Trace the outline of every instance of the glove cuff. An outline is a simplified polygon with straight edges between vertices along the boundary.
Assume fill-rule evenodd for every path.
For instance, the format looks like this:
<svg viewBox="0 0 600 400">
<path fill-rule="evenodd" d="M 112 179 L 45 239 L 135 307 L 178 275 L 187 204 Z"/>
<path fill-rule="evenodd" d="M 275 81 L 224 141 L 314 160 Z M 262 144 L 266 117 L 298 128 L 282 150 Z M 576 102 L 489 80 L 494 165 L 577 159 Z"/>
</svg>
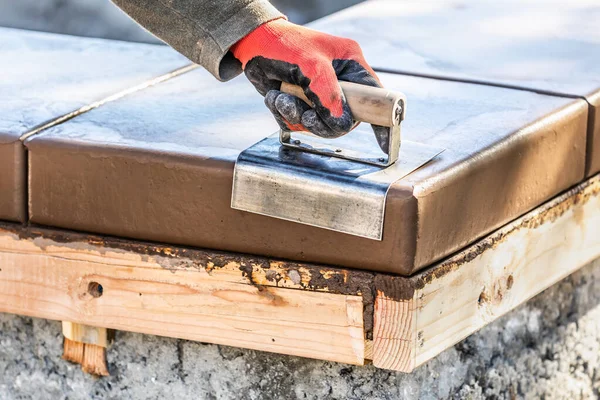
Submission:
<svg viewBox="0 0 600 400">
<path fill-rule="evenodd" d="M 245 68 L 247 63 L 258 54 L 262 54 L 264 49 L 269 48 L 273 42 L 279 40 L 282 36 L 293 24 L 287 21 L 286 17 L 282 17 L 267 22 L 259 26 L 237 42 L 230 49 L 236 59 L 242 63 L 242 68 Z"/>
</svg>

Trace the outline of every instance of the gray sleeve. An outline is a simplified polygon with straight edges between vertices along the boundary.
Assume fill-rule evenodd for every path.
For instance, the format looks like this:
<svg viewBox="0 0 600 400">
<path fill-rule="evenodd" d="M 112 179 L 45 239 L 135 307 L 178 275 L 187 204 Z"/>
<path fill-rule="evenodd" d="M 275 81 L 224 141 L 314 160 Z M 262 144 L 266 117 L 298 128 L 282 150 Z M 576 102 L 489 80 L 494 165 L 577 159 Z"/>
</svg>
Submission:
<svg viewBox="0 0 600 400">
<path fill-rule="evenodd" d="M 192 61 L 203 66 L 218 79 L 224 81 L 231 79 L 241 73 L 241 65 L 229 51 L 230 47 L 261 24 L 284 16 L 267 0 L 111 0 L 146 29 Z"/>
</svg>

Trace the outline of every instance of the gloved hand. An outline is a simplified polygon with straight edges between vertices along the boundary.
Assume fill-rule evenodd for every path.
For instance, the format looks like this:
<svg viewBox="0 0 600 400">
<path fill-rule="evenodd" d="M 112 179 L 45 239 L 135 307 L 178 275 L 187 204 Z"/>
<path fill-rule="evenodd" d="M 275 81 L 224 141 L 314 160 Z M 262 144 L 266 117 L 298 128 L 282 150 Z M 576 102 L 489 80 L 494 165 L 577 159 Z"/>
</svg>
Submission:
<svg viewBox="0 0 600 400">
<path fill-rule="evenodd" d="M 351 113 L 337 80 L 347 81 L 377 87 L 382 86 L 374 71 L 366 62 L 358 44 L 352 40 L 329 35 L 291 23 L 284 19 L 278 19 L 263 24 L 235 44 L 230 50 L 240 62 L 248 79 L 265 98 L 265 103 L 283 129 L 299 131 L 309 131 L 321 137 L 332 138 L 342 136 L 351 130 L 354 124 Z M 280 91 L 281 81 L 301 86 L 306 96 L 314 105 L 314 109 L 298 98 Z M 388 128 L 373 126 L 376 138 L 383 151 L 387 152 Z"/>
</svg>

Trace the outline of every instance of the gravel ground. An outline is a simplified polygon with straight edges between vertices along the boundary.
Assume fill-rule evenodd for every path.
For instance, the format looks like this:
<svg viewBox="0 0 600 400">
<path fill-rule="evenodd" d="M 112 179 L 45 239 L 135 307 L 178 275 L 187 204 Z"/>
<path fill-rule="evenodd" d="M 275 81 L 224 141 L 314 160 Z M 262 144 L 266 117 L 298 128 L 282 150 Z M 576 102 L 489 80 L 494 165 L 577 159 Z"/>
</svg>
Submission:
<svg viewBox="0 0 600 400">
<path fill-rule="evenodd" d="M 120 332 L 108 355 L 111 378 L 96 379 L 83 374 L 80 368 L 61 359 L 62 343 L 59 323 L 4 314 L 0 314 L 0 399 L 44 399 L 131 398 L 138 399 L 181 398 L 210 399 L 269 399 L 294 398 L 305 399 L 328 398 L 334 399 L 459 398 L 471 399 L 498 398 L 594 399 L 600 397 L 600 259 L 576 273 L 418 369 L 412 374 L 395 373 L 368 367 L 358 367 L 206 344 Z"/>
</svg>

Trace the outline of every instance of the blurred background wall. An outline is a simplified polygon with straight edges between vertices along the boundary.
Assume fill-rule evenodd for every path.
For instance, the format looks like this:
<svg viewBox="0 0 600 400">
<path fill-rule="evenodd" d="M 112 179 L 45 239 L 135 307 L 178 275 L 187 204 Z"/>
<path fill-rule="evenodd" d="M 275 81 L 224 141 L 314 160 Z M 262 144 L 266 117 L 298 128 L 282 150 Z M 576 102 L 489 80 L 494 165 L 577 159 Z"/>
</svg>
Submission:
<svg viewBox="0 0 600 400">
<path fill-rule="evenodd" d="M 70 34 L 74 35 L 98 37 L 145 42 L 157 42 L 155 38 L 139 27 L 108 0 L 0 0 L 0 26 Z M 287 15 L 291 21 L 298 23 L 305 23 L 360 2 L 364 0 L 271 0 L 271 2 Z"/>
</svg>

